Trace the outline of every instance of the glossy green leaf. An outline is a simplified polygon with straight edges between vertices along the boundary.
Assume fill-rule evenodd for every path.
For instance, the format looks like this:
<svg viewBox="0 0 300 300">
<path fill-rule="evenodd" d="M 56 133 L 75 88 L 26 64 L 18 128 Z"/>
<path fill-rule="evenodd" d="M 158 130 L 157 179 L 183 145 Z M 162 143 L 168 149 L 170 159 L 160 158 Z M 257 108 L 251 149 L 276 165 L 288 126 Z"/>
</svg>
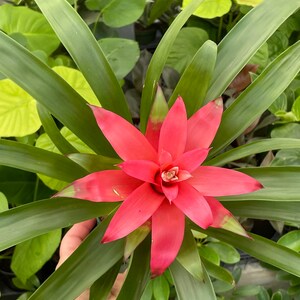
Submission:
<svg viewBox="0 0 300 300">
<path fill-rule="evenodd" d="M 108 271 L 104 274 L 98 279 L 94 283 L 91 287 L 90 292 L 90 300 L 107 300 L 108 296 L 109 295 L 117 276 L 120 270 L 121 265 L 123 261 L 121 259 Z"/>
<path fill-rule="evenodd" d="M 244 286 L 240 286 L 236 288 L 233 294 L 236 296 L 245 297 L 255 296 L 255 295 L 259 294 L 260 290 L 260 286 L 256 285 L 248 285 Z"/>
<path fill-rule="evenodd" d="M 150 271 L 149 273 L 150 265 L 150 237 L 144 240 L 136 249 L 132 255 L 129 267 L 128 273 L 125 280 L 120 292 L 116 300 L 129 300 L 127 299 L 136 300 L 140 300 L 147 283 L 150 278 Z"/>
<path fill-rule="evenodd" d="M 221 42 L 218 47 L 218 55 L 213 77 L 209 90 L 207 94 L 206 101 L 209 101 L 218 97 L 224 92 L 227 87 L 255 53 L 282 23 L 295 11 L 300 7 L 300 0 L 292 0 L 287 4 L 286 0 L 277 0 L 275 6 L 273 0 L 264 0 L 263 2 L 248 13 L 244 17 L 227 35 Z"/>
<path fill-rule="evenodd" d="M 86 153 L 73 153 L 68 155 L 69 158 L 78 164 L 91 173 L 94 172 L 102 170 L 113 169 L 118 169 L 117 165 L 122 161 L 119 159 L 112 158 L 99 155 L 97 155 Z"/>
<path fill-rule="evenodd" d="M 124 244 L 123 240 L 120 240 L 105 244 L 99 243 L 111 218 L 108 218 L 96 227 L 85 240 L 65 262 L 52 274 L 30 298 L 31 300 L 42 299 L 56 299 L 73 300 L 85 290 L 91 286 L 99 277 L 103 275 L 122 258 Z"/>
<path fill-rule="evenodd" d="M 261 3 L 264 0 L 235 0 L 237 4 L 238 3 L 240 5 L 255 6 Z"/>
<path fill-rule="evenodd" d="M 259 201 L 252 200 L 252 201 L 239 202 L 240 201 L 223 201 L 222 204 L 234 214 L 234 215 L 247 218 L 252 218 L 256 219 L 280 221 L 287 222 L 291 222 L 299 224 L 300 212 L 299 214 L 300 204 L 299 199 L 297 202 L 291 201 L 275 201 L 277 202 L 263 201 L 259 200 Z"/>
<path fill-rule="evenodd" d="M 170 291 L 170 287 L 168 282 L 166 278 L 162 275 L 153 279 L 152 284 L 153 295 L 155 300 L 169 300 Z"/>
<path fill-rule="evenodd" d="M 181 265 L 193 276 L 199 281 L 203 280 L 203 273 L 201 261 L 196 243 L 193 235 L 190 229 L 186 228 L 185 232 L 184 239 L 179 252 L 176 258 Z"/>
<path fill-rule="evenodd" d="M 120 38 L 102 38 L 98 42 L 108 61 L 114 73 L 119 80 L 123 79 L 134 67 L 139 57 L 140 53 L 139 46 L 137 42 L 132 40 Z"/>
<path fill-rule="evenodd" d="M 201 245 L 198 250 L 200 254 L 201 258 L 204 258 L 210 262 L 216 265 L 220 265 L 220 259 L 219 255 L 214 249 L 209 247 L 206 245 Z"/>
<path fill-rule="evenodd" d="M 125 98 L 118 81 L 113 72 L 103 52 L 86 24 L 68 2 L 64 0 L 54 0 L 50 1 L 36 0 L 37 4 L 66 48 L 90 85 L 101 104 L 105 108 L 115 112 L 127 119 L 131 120 L 130 114 L 126 102 Z"/>
<path fill-rule="evenodd" d="M 203 269 L 204 281 L 200 281 L 195 279 L 192 275 L 181 266 L 180 263 L 175 260 L 169 268 L 174 282 L 178 298 L 180 300 L 202 299 L 209 300 L 215 300 L 217 299 L 214 291 L 209 277 L 204 267 Z"/>
<path fill-rule="evenodd" d="M 101 12 L 103 15 L 103 22 L 107 25 L 111 27 L 121 27 L 132 23 L 136 21 L 143 13 L 146 2 L 146 0 L 133 0 L 129 2 L 126 0 L 112 0 L 103 8 Z"/>
<path fill-rule="evenodd" d="M 209 229 L 204 231 L 211 236 L 223 241 L 241 250 L 262 261 L 272 265 L 296 276 L 300 276 L 300 271 L 299 267 L 300 261 L 300 255 L 294 251 L 280 245 L 279 245 L 272 241 L 254 234 L 249 235 L 253 238 L 251 239 L 239 236 L 226 230 L 209 228 Z"/>
<path fill-rule="evenodd" d="M 140 115 L 141 119 L 140 127 L 143 132 L 145 131 L 147 122 L 151 109 L 153 100 L 155 95 L 157 84 L 163 69 L 169 53 L 178 33 L 187 20 L 191 15 L 194 11 L 204 0 L 195 0 L 182 11 L 172 23 L 158 45 L 149 65 L 148 70 L 146 75 L 144 87 L 142 95 Z"/>
<path fill-rule="evenodd" d="M 3 250 L 26 240 L 56 229 L 66 227 L 85 220 L 108 214 L 116 207 L 116 203 L 93 203 L 89 201 L 85 201 L 76 199 L 64 198 L 55 198 L 38 201 L 17 207 L 1 213 L 0 216 L 0 249 Z"/>
<path fill-rule="evenodd" d="M 281 149 L 287 149 L 300 148 L 300 139 L 282 138 L 273 138 L 271 139 L 266 139 L 254 141 L 249 143 L 230 150 L 219 155 L 212 159 L 208 160 L 205 164 L 206 165 L 222 166 L 228 163 L 242 158 L 248 156 L 258 153 L 274 150 Z"/>
<path fill-rule="evenodd" d="M 93 91 L 81 72 L 78 70 L 64 66 L 56 66 L 52 69 L 61 77 L 84 99 L 89 103 L 93 105 L 100 106 L 100 103 Z"/>
<path fill-rule="evenodd" d="M 50 113 L 71 130 L 80 138 L 96 151 L 103 154 L 114 153 L 111 147 L 100 131 L 97 125 L 91 110 L 81 96 L 77 93 L 58 75 L 29 52 L 0 31 L 0 50 L 2 58 L 0 62 L 0 71 L 9 77 L 32 96 L 35 100 L 42 104 Z"/>
<path fill-rule="evenodd" d="M 208 35 L 206 31 L 200 28 L 194 27 L 183 27 L 179 32 L 172 46 L 165 65 L 171 66 L 181 74 L 182 74 L 185 69 L 189 64 L 198 50 L 208 39 Z"/>
<path fill-rule="evenodd" d="M 292 165 L 299 166 L 300 164 L 300 149 L 284 149 L 286 150 L 281 150 L 277 152 L 274 159 L 271 163 L 271 166 L 294 166 Z"/>
<path fill-rule="evenodd" d="M 44 264 L 50 259 L 58 247 L 60 243 L 61 237 L 61 230 L 59 229 L 36 237 L 19 244 L 15 248 L 12 258 L 11 264 L 11 268 L 15 275 L 25 284 L 28 279 L 38 271 L 39 271 Z"/>
<path fill-rule="evenodd" d="M 211 41 L 206 41 L 203 45 L 197 52 L 190 63 L 185 70 L 174 90 L 168 102 L 170 107 L 175 101 L 179 94 L 184 100 L 187 111 L 188 116 L 190 116 L 198 110 L 202 105 L 205 98 L 206 93 L 210 83 L 215 64 L 217 52 L 217 48 L 215 44 Z"/>
<path fill-rule="evenodd" d="M 220 242 L 209 242 L 207 245 L 207 247 L 214 249 L 218 254 L 220 258 L 220 260 L 224 262 L 224 263 L 231 264 L 237 263 L 240 259 L 240 256 L 238 252 L 235 248 L 228 244 Z"/>
<path fill-rule="evenodd" d="M 280 126 L 274 128 L 271 133 L 271 137 L 274 138 L 291 138 L 300 139 L 300 124 L 298 123 L 287 123 L 289 124 L 284 124 Z"/>
<path fill-rule="evenodd" d="M 231 7 L 232 3 L 230 0 L 205 0 L 193 14 L 201 18 L 207 18 L 209 19 L 223 16 L 224 14 L 228 13 Z M 190 0 L 183 0 L 182 6 L 185 7 L 192 1 Z"/>
<path fill-rule="evenodd" d="M 231 273 L 226 269 L 220 266 L 214 264 L 204 258 L 202 258 L 202 262 L 206 269 L 209 275 L 214 278 L 225 282 L 231 285 L 235 285 L 235 281 Z"/>
<path fill-rule="evenodd" d="M 0 193 L 0 212 L 4 212 L 4 211 L 8 210 L 9 206 L 8 208 L 8 202 L 6 197 L 1 191 Z"/>
<path fill-rule="evenodd" d="M 47 21 L 41 13 L 32 10 L 27 7 L 22 6 L 16 7 L 11 5 L 5 4 L 7 5 L 1 5 L 0 10 L 0 29 L 12 37 L 17 39 L 23 38 L 25 46 L 32 51 L 37 50 L 41 50 L 49 55 L 58 47 L 60 42 L 52 29 L 49 25 Z"/>
<path fill-rule="evenodd" d="M 4 140 L 0 140 L 0 164 L 36 173 L 41 173 L 51 177 L 70 182 L 84 176 L 88 173 L 81 167 L 69 159 L 61 155 L 56 154 L 48 151 L 16 142 L 12 141 Z"/>
<path fill-rule="evenodd" d="M 152 5 L 150 11 L 149 17 L 147 22 L 149 26 L 151 24 L 157 19 L 169 8 L 172 3 L 172 0 L 156 0 Z"/>
<path fill-rule="evenodd" d="M 283 236 L 278 240 L 278 244 L 285 246 L 295 251 L 300 252 L 300 230 L 294 230 L 290 232 L 289 232 Z"/>
<path fill-rule="evenodd" d="M 40 128 L 41 124 L 37 111 L 36 104 L 35 100 L 27 93 L 15 83 L 9 79 L 0 80 L 0 137 L 8 137 L 15 136 L 20 137 L 31 134 L 35 132 Z"/>
<path fill-rule="evenodd" d="M 298 73 L 300 69 L 300 41 L 292 46 L 270 64 L 252 84 L 247 88 L 223 114 L 220 126 L 212 145 L 213 149 L 210 154 L 213 155 L 229 144 L 257 119 L 286 88 Z M 247 105 L 247 109 L 245 109 L 245 105 Z"/>
</svg>

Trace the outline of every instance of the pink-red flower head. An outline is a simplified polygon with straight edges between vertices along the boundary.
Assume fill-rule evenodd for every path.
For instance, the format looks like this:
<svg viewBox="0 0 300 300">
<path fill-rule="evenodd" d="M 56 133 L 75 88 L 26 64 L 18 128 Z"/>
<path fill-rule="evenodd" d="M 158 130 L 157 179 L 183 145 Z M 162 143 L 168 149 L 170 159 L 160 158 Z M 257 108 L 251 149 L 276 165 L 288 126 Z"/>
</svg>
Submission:
<svg viewBox="0 0 300 300">
<path fill-rule="evenodd" d="M 208 226 L 221 227 L 229 218 L 233 218 L 230 212 L 221 205 L 214 197 L 221 196 L 242 194 L 252 192 L 262 187 L 260 183 L 247 175 L 236 171 L 223 168 L 201 165 L 209 153 L 209 147 L 218 129 L 223 111 L 222 100 L 218 99 L 209 103 L 197 111 L 191 118 L 187 119 L 186 111 L 183 99 L 179 97 L 166 116 L 164 120 L 150 116 L 145 136 L 128 122 L 116 114 L 99 107 L 92 107 L 98 125 L 112 146 L 123 161 L 119 166 L 121 170 L 111 170 L 96 172 L 76 181 L 57 195 L 73 197 L 98 202 L 106 202 L 123 201 L 110 223 L 101 242 L 108 242 L 123 238 L 146 222 L 150 220 L 152 237 L 150 266 L 153 277 L 162 274 L 173 261 L 177 255 L 183 240 L 186 217 L 205 230 Z"/>
</svg>

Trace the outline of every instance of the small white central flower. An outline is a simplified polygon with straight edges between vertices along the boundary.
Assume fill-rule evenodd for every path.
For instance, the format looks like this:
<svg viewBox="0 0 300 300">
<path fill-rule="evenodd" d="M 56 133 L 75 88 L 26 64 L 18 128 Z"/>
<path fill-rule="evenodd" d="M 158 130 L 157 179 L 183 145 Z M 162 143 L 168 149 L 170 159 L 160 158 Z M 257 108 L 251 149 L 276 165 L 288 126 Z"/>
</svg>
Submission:
<svg viewBox="0 0 300 300">
<path fill-rule="evenodd" d="M 178 179 L 178 175 L 177 177 L 179 170 L 179 168 L 178 167 L 175 167 L 171 168 L 162 172 L 161 175 L 162 180 L 166 182 L 171 182 L 179 180 Z"/>
</svg>

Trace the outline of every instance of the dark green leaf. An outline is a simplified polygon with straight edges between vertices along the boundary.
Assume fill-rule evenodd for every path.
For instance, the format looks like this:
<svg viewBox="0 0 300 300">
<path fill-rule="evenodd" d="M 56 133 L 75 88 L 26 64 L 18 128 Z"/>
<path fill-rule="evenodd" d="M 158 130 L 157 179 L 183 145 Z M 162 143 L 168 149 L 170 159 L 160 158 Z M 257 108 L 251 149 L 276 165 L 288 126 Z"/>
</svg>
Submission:
<svg viewBox="0 0 300 300">
<path fill-rule="evenodd" d="M 214 249 L 218 254 L 220 258 L 220 260 L 228 264 L 232 264 L 236 263 L 240 260 L 240 256 L 238 252 L 235 248 L 228 244 L 221 242 L 209 242 L 207 245 L 207 247 Z"/>
</svg>

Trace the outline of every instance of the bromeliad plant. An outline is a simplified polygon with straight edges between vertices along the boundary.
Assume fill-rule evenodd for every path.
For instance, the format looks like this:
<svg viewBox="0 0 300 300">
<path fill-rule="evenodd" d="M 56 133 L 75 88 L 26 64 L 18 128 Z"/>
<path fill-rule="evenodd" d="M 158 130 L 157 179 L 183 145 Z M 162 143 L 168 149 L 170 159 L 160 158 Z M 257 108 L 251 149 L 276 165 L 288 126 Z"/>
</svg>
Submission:
<svg viewBox="0 0 300 300">
<path fill-rule="evenodd" d="M 72 184 L 52 198 L 9 209 L 0 214 L 0 244 L 2 250 L 56 229 L 63 228 L 87 219 L 104 216 L 104 220 L 95 228 L 74 254 L 31 295 L 30 299 L 73 299 L 89 287 L 92 299 L 105 299 L 119 271 L 125 255 L 129 260 L 127 276 L 117 299 L 140 299 L 152 275 L 157 276 L 163 273 L 168 267 L 179 299 L 216 299 L 209 275 L 233 284 L 232 278 L 219 266 L 210 264 L 200 257 L 191 228 L 227 243 L 267 263 L 296 276 L 300 276 L 300 254 L 262 237 L 244 231 L 232 215 L 244 217 L 299 223 L 299 167 L 276 167 L 242 168 L 237 171 L 219 167 L 249 155 L 276 149 L 300 148 L 298 139 L 263 139 L 229 150 L 228 146 L 254 122 L 282 93 L 300 70 L 300 43 L 296 42 L 269 64 L 249 87 L 222 113 L 221 102 L 218 98 L 255 53 L 281 24 L 300 7 L 300 0 L 290 0 L 287 6 L 286 0 L 266 0 L 247 14 L 218 45 L 208 40 L 196 53 L 185 70 L 168 102 L 169 109 L 156 93 L 158 81 L 178 32 L 203 0 L 194 0 L 178 15 L 162 39 L 153 56 L 146 75 L 140 110 L 140 132 L 130 124 L 131 118 L 122 90 L 101 49 L 88 28 L 66 0 L 35 1 L 93 90 L 102 107 L 90 109 L 82 97 L 51 69 L 35 56 L 5 34 L 0 32 L 0 72 L 14 81 L 37 101 L 43 127 L 62 155 L 7 139 L 0 139 L 0 164 L 46 175 Z M 52 116 L 70 130 L 90 148 L 92 153 L 80 153 L 60 133 Z M 124 162 L 118 163 L 119 169 L 114 170 L 118 155 Z M 124 200 L 120 207 L 114 202 Z"/>
</svg>

